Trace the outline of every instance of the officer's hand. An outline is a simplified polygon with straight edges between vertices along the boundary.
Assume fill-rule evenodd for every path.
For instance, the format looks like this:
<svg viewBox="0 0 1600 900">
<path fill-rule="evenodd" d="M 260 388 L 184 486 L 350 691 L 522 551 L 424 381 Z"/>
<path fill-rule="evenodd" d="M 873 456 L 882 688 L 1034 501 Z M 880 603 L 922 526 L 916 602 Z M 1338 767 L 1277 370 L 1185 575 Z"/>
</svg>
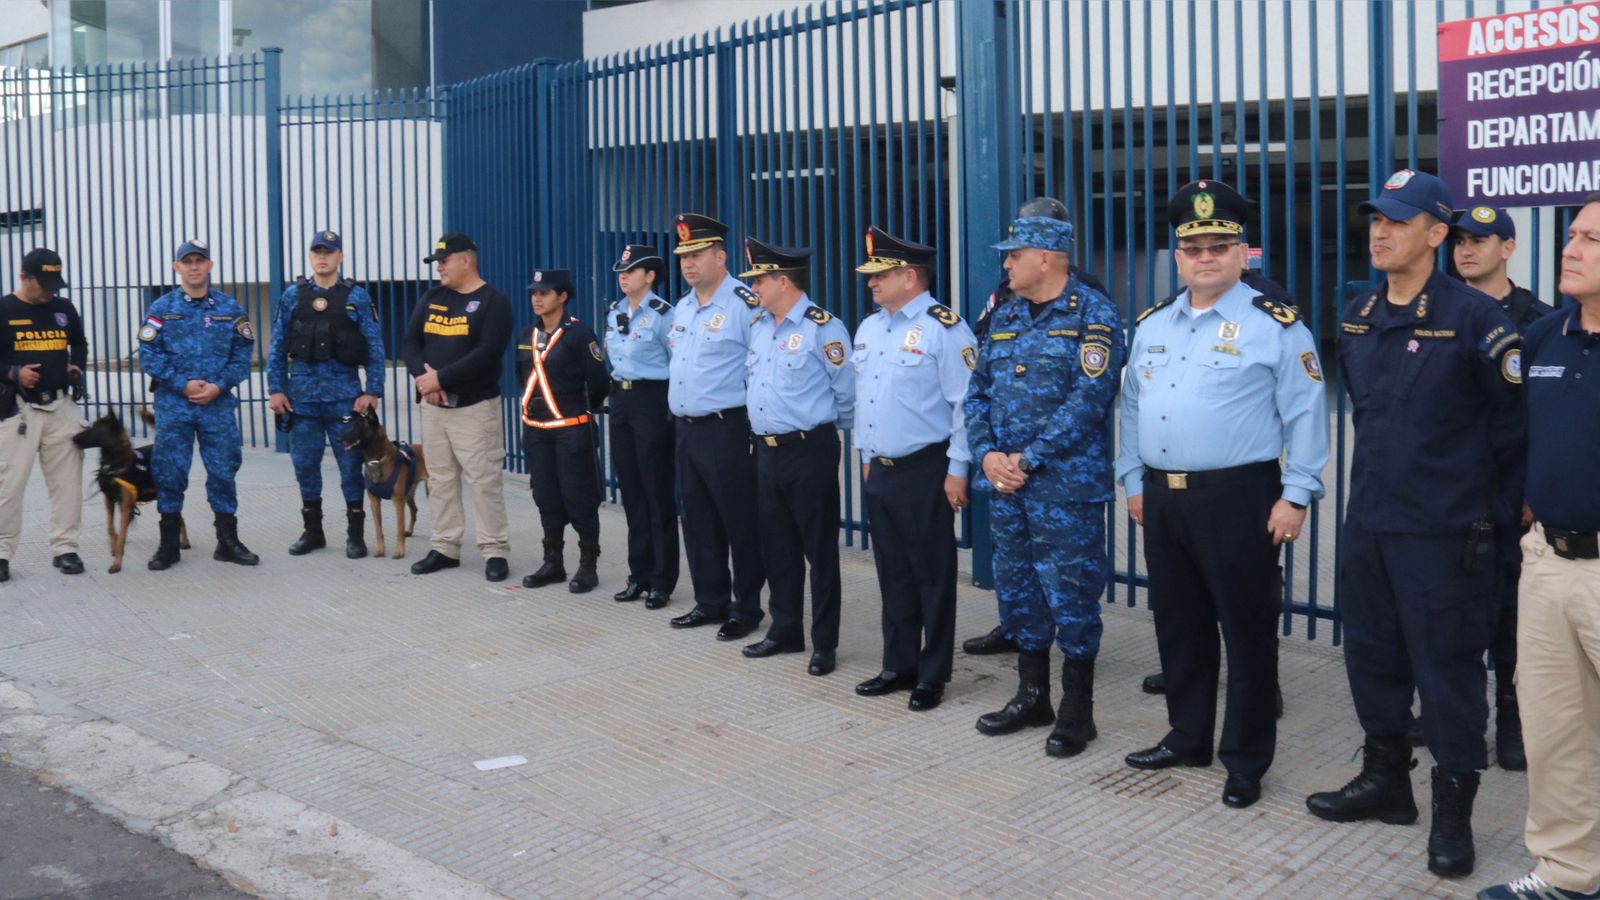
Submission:
<svg viewBox="0 0 1600 900">
<path fill-rule="evenodd" d="M 190 401 L 198 405 L 208 405 L 222 395 L 221 389 L 217 385 L 207 382 L 203 382 L 204 387 L 189 396 Z"/>
<path fill-rule="evenodd" d="M 1022 484 L 1022 473 L 1016 469 L 1014 464 L 1007 454 L 997 451 L 992 451 L 986 454 L 982 462 L 983 471 L 998 493 L 1013 494 Z"/>
<path fill-rule="evenodd" d="M 1014 472 L 1019 482 L 1018 487 L 1024 486 L 1029 477 L 1028 473 L 1022 469 L 1021 464 L 1024 456 L 1021 452 L 1008 454 L 1008 458 Z"/>
<path fill-rule="evenodd" d="M 1281 499 L 1274 504 L 1271 510 L 1267 527 L 1272 536 L 1275 546 L 1296 540 L 1301 532 L 1308 510 L 1297 509 L 1287 501 Z"/>
<path fill-rule="evenodd" d="M 447 399 L 445 393 L 441 390 L 436 390 L 429 392 L 424 392 L 422 396 L 423 401 L 428 404 L 441 407 L 445 405 Z"/>
<path fill-rule="evenodd" d="M 1127 498 L 1127 506 L 1129 515 L 1141 528 L 1144 524 L 1144 495 L 1142 494 Z"/>
<path fill-rule="evenodd" d="M 272 393 L 269 398 L 269 408 L 271 412 L 277 415 L 285 415 L 294 411 L 292 404 L 284 393 Z"/>
<path fill-rule="evenodd" d="M 19 385 L 25 389 L 32 389 L 37 385 L 40 379 L 40 364 L 28 364 L 20 368 L 17 378 Z"/>
<path fill-rule="evenodd" d="M 366 415 L 371 412 L 378 406 L 379 398 L 369 394 L 361 394 L 355 401 L 353 407 L 353 412 L 358 415 Z"/>
<path fill-rule="evenodd" d="M 944 489 L 945 495 L 953 510 L 958 513 L 968 504 L 968 479 L 960 476 L 947 475 L 944 481 Z"/>
<path fill-rule="evenodd" d="M 185 385 L 184 392 L 185 396 L 192 401 L 204 390 L 208 383 L 202 380 L 189 380 Z"/>
<path fill-rule="evenodd" d="M 82 369 L 76 365 L 70 364 L 68 365 L 69 378 L 76 378 L 82 376 Z"/>
<path fill-rule="evenodd" d="M 425 395 L 433 393 L 440 392 L 441 388 L 436 370 L 430 365 L 425 363 L 425 373 L 415 379 L 415 385 L 418 391 Z"/>
<path fill-rule="evenodd" d="M 870 463 L 862 463 L 862 478 L 863 482 L 867 481 L 870 475 Z"/>
<path fill-rule="evenodd" d="M 1521 526 L 1524 530 L 1529 529 L 1533 526 L 1535 519 L 1530 506 L 1526 502 L 1522 505 L 1521 520 Z"/>
</svg>

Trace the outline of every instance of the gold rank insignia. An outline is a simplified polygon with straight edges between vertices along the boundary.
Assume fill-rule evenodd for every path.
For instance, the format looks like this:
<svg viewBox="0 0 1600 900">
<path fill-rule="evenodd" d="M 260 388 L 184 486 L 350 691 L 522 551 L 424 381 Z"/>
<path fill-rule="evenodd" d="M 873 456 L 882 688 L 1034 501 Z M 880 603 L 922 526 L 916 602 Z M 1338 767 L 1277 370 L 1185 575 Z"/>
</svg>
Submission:
<svg viewBox="0 0 1600 900">
<path fill-rule="evenodd" d="M 805 316 L 813 322 L 819 325 L 824 325 L 832 319 L 832 315 L 819 307 L 811 306 L 806 309 Z"/>
<path fill-rule="evenodd" d="M 827 343 L 824 347 L 824 354 L 829 363 L 835 366 L 842 366 L 846 359 L 846 352 L 844 343 L 837 341 Z"/>
<path fill-rule="evenodd" d="M 940 304 L 933 304 L 928 309 L 928 313 L 939 322 L 947 327 L 953 327 L 961 321 L 960 316 L 950 309 Z"/>
<path fill-rule="evenodd" d="M 1293 308 L 1277 303 L 1266 297 L 1258 295 L 1253 301 L 1253 305 L 1267 313 L 1282 326 L 1286 328 L 1298 322 L 1299 315 Z"/>
</svg>

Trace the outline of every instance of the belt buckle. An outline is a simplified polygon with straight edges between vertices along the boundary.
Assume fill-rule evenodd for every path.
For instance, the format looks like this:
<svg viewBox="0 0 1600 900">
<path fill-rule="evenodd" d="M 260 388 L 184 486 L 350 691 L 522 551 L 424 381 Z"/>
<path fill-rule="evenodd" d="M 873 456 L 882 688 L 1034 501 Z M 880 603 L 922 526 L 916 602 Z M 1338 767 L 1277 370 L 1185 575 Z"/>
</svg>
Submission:
<svg viewBox="0 0 1600 900">
<path fill-rule="evenodd" d="M 628 391 L 633 389 L 634 382 L 630 380 L 622 380 L 620 383 L 623 390 Z"/>
<path fill-rule="evenodd" d="M 877 462 L 886 467 L 892 467 L 896 464 L 894 459 L 887 457 L 879 457 Z"/>
<path fill-rule="evenodd" d="M 1568 536 L 1565 532 L 1553 529 L 1547 529 L 1547 536 L 1558 555 L 1565 556 L 1571 552 Z"/>
<path fill-rule="evenodd" d="M 763 439 L 767 446 L 775 448 L 779 446 L 776 435 L 764 435 Z"/>
<path fill-rule="evenodd" d="M 1167 488 L 1171 490 L 1188 490 L 1187 473 L 1172 473 L 1168 472 L 1166 475 Z"/>
</svg>

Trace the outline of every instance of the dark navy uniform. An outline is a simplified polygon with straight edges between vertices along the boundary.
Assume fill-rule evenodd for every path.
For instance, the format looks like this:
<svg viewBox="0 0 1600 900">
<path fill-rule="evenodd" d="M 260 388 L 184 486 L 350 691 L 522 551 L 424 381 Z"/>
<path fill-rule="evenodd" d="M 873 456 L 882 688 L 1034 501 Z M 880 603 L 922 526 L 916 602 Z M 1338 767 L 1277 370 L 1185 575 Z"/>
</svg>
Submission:
<svg viewBox="0 0 1600 900">
<path fill-rule="evenodd" d="M 1350 496 L 1342 545 L 1342 601 L 1347 669 L 1358 717 L 1368 736 L 1387 737 L 1406 733 L 1413 689 L 1421 695 L 1427 744 L 1440 770 L 1470 772 L 1486 767 L 1486 672 L 1483 661 L 1496 623 L 1491 551 L 1468 562 L 1469 535 L 1476 524 L 1507 520 L 1522 505 L 1525 423 L 1518 387 L 1521 381 L 1520 335 L 1491 297 L 1437 272 L 1410 306 L 1390 308 L 1385 301 L 1387 281 L 1348 305 L 1342 324 L 1339 357 L 1353 405 L 1355 430 Z"/>
</svg>

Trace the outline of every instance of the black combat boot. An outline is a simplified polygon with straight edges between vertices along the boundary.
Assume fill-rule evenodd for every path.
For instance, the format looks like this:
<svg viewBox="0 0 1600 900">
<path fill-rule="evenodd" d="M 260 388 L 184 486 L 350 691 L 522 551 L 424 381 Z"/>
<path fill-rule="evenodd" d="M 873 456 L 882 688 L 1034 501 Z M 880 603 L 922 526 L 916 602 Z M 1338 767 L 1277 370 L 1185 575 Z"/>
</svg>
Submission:
<svg viewBox="0 0 1600 900">
<path fill-rule="evenodd" d="M 1070 757 L 1082 752 L 1088 743 L 1098 736 L 1092 713 L 1093 701 L 1094 660 L 1079 660 L 1063 659 L 1061 678 L 1062 694 L 1054 728 L 1047 739 L 1046 752 L 1050 757 Z"/>
<path fill-rule="evenodd" d="M 569 592 L 574 593 L 586 593 L 598 586 L 597 563 L 600 552 L 598 536 L 588 538 L 580 538 L 578 542 L 580 554 L 580 559 L 577 570 L 569 584 Z"/>
<path fill-rule="evenodd" d="M 302 508 L 303 532 L 289 549 L 289 554 L 293 556 L 304 555 L 326 546 L 326 537 L 323 529 L 322 512 L 322 500 L 305 501 Z"/>
<path fill-rule="evenodd" d="M 1430 871 L 1442 877 L 1461 877 L 1470 874 L 1474 868 L 1475 854 L 1470 822 L 1473 804 L 1481 778 L 1477 772 L 1461 773 L 1447 772 L 1436 767 L 1432 771 L 1432 820 L 1428 842 L 1428 866 Z"/>
<path fill-rule="evenodd" d="M 175 513 L 161 514 L 159 522 L 160 543 L 156 552 L 147 563 L 149 569 L 158 571 L 168 569 L 180 560 L 180 539 L 183 527 L 182 514 Z"/>
<path fill-rule="evenodd" d="M 348 559 L 359 559 L 368 556 L 368 549 L 364 541 L 364 524 L 365 516 L 361 503 L 358 501 L 347 505 L 347 536 L 345 548 L 345 554 Z"/>
<path fill-rule="evenodd" d="M 566 580 L 567 576 L 564 566 L 564 541 L 561 531 L 546 531 L 543 541 L 544 554 L 542 566 L 533 573 L 522 578 L 522 585 L 527 588 L 541 587 Z"/>
<path fill-rule="evenodd" d="M 1014 732 L 1024 727 L 1034 727 L 1052 724 L 1055 718 L 1051 705 L 1049 688 L 1050 682 L 1049 652 L 1048 648 L 1036 652 L 1020 651 L 1018 658 L 1019 686 L 1016 694 L 1002 710 L 980 716 L 975 727 L 982 733 L 988 735 L 1001 735 Z"/>
<path fill-rule="evenodd" d="M 218 513 L 215 518 L 217 545 L 212 558 L 218 561 L 232 562 L 247 566 L 256 566 L 259 562 L 259 557 L 248 549 L 239 539 L 237 529 L 237 518 L 233 515 Z"/>
<path fill-rule="evenodd" d="M 985 635 L 963 641 L 962 650 L 969 655 L 989 655 L 1017 651 L 1017 645 L 1011 638 L 1007 637 L 1003 626 L 997 626 Z"/>
<path fill-rule="evenodd" d="M 1380 737 L 1367 736 L 1364 747 L 1364 759 L 1361 772 L 1338 791 L 1315 793 L 1306 798 L 1307 807 L 1312 814 L 1329 821 L 1348 822 L 1375 819 L 1388 824 L 1413 824 L 1418 817 L 1409 772 L 1415 764 L 1406 738 L 1402 735 Z"/>
<path fill-rule="evenodd" d="M 1496 755 L 1498 764 L 1502 769 L 1510 771 L 1524 771 L 1527 767 L 1518 702 L 1511 674 L 1507 673 L 1502 677 L 1497 674 L 1496 721 Z"/>
</svg>

